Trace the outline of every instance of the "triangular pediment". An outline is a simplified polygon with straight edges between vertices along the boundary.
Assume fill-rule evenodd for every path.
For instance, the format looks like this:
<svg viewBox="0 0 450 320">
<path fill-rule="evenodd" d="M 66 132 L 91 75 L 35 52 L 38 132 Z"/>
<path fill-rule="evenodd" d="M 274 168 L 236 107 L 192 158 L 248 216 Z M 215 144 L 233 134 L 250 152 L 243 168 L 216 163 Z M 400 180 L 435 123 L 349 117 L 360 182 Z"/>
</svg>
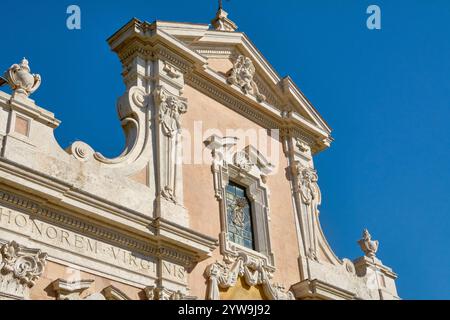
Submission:
<svg viewBox="0 0 450 320">
<path fill-rule="evenodd" d="M 182 23 L 157 21 L 156 24 L 158 28 L 167 33 L 181 42 L 189 48 L 205 58 L 207 62 L 207 67 L 225 78 L 232 68 L 236 57 L 241 55 L 251 59 L 256 70 L 254 78 L 261 92 L 266 98 L 266 102 L 277 109 L 281 112 L 293 112 L 312 125 L 329 134 L 331 130 L 325 121 L 289 77 L 282 78 L 260 52 L 247 36 L 244 32 L 227 32 L 211 30 L 208 24 L 200 24 Z"/>
<path fill-rule="evenodd" d="M 216 97 L 221 95 L 222 102 L 236 109 L 243 105 L 251 107 L 256 113 L 252 115 L 258 123 L 269 129 L 276 128 L 283 128 L 292 129 L 296 137 L 303 137 L 308 140 L 314 153 L 326 149 L 332 141 L 330 128 L 317 111 L 289 77 L 281 78 L 275 70 L 251 41 L 245 33 L 233 31 L 223 31 L 213 30 L 208 24 L 198 24 L 157 21 L 153 23 L 148 23 L 133 19 L 111 37 L 108 41 L 113 51 L 120 52 L 119 57 L 125 59 L 136 50 L 142 50 L 143 54 L 153 53 L 162 57 L 171 63 L 176 63 L 182 72 L 188 75 L 188 81 L 208 94 L 214 93 Z"/>
</svg>

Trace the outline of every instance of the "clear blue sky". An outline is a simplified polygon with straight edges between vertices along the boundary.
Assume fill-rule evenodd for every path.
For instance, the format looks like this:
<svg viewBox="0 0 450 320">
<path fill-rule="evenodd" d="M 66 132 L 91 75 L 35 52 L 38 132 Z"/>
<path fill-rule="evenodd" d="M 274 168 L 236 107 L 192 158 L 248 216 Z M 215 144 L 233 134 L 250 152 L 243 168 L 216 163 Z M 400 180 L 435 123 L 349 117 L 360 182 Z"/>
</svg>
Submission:
<svg viewBox="0 0 450 320">
<path fill-rule="evenodd" d="M 322 224 L 329 241 L 339 256 L 355 258 L 361 254 L 356 243 L 364 227 L 368 227 L 374 237 L 380 241 L 379 257 L 399 274 L 398 287 L 401 297 L 409 299 L 450 299 L 450 242 L 449 238 L 450 142 L 450 0 L 370 1 L 361 0 L 255 1 L 232 0 L 224 3 L 231 17 L 252 40 L 282 76 L 289 74 L 332 127 L 335 141 L 331 148 L 318 156 L 316 161 L 324 199 L 321 211 Z M 146 21 L 163 20 L 208 23 L 215 14 L 217 0 L 172 1 L 168 0 L 86 1 L 20 1 L 2 0 L 0 4 L 1 26 L 0 68 L 4 70 L 25 56 L 30 60 L 32 71 L 42 74 L 43 84 L 33 97 L 38 104 L 54 112 L 64 122 L 56 131 L 57 138 L 63 147 L 79 139 L 87 142 L 106 155 L 117 155 L 123 147 L 123 136 L 115 110 L 115 99 L 123 93 L 120 64 L 116 55 L 111 52 L 105 40 L 134 16 Z M 69 31 L 66 27 L 66 7 L 71 4 L 80 5 L 82 12 L 82 31 Z M 380 5 L 382 12 L 382 31 L 369 31 L 366 27 L 366 8 L 371 4 Z"/>
</svg>

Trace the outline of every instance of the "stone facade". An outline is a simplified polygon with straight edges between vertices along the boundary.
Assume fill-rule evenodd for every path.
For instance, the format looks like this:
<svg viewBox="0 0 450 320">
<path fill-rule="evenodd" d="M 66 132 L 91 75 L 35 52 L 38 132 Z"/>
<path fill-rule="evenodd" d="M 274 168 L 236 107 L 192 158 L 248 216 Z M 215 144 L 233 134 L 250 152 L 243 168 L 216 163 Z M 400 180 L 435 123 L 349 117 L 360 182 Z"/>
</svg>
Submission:
<svg viewBox="0 0 450 320">
<path fill-rule="evenodd" d="M 314 164 L 314 155 L 328 148 L 332 141 L 330 128 L 289 77 L 281 79 L 244 33 L 240 33 L 221 6 L 211 25 L 164 22 L 148 23 L 133 19 L 107 40 L 121 61 L 126 92 L 117 100 L 117 110 L 126 138 L 123 154 L 113 159 L 108 159 L 80 140 L 63 150 L 54 138 L 54 131 L 60 124 L 53 113 L 37 105 L 30 97 L 42 82 L 40 76 L 32 73 L 27 59 L 7 70 L 0 83 L 11 87 L 12 95 L 0 91 L 0 299 L 118 300 L 247 299 L 398 299 L 395 283 L 396 275 L 377 258 L 378 242 L 372 240 L 367 229 L 359 243 L 365 255 L 353 261 L 336 257 L 328 244 L 320 226 L 319 209 L 322 199 Z M 241 184 L 246 191 L 252 224 L 253 248 L 230 241 L 230 204 L 226 189 L 231 182 Z M 243 206 L 234 209 L 237 221 L 243 224 Z"/>
</svg>

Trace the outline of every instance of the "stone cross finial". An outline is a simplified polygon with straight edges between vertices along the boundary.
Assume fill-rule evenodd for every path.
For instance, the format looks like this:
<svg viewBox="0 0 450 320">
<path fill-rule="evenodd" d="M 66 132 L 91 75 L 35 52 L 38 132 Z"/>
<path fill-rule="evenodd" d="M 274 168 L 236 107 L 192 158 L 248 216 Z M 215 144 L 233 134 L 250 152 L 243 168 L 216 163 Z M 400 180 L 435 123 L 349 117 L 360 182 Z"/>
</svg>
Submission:
<svg viewBox="0 0 450 320">
<path fill-rule="evenodd" d="M 38 89 L 41 83 L 41 79 L 40 75 L 36 74 L 31 74 L 31 69 L 30 69 L 28 60 L 24 57 L 20 64 L 15 64 L 10 67 L 5 73 L 3 77 L 6 82 L 11 87 L 14 92 L 14 95 L 22 96 L 23 97 L 27 97 Z"/>
<path fill-rule="evenodd" d="M 376 240 L 372 240 L 371 236 L 368 230 L 366 228 L 363 232 L 362 239 L 359 240 L 358 243 L 363 251 L 367 257 L 371 258 L 375 257 L 376 254 L 378 250 L 379 244 L 380 243 Z"/>
</svg>

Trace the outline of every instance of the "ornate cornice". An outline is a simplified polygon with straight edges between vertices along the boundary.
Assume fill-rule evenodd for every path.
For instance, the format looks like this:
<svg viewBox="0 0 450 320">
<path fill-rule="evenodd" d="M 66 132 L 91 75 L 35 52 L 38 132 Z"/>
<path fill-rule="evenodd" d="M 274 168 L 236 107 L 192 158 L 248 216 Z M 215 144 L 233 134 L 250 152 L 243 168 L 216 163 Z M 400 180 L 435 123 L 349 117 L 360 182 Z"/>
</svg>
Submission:
<svg viewBox="0 0 450 320">
<path fill-rule="evenodd" d="M 267 128 L 279 129 L 281 127 L 280 123 L 271 119 L 247 104 L 246 102 L 228 93 L 224 90 L 214 85 L 209 81 L 205 79 L 202 76 L 192 73 L 185 76 L 186 83 L 190 85 L 204 93 L 212 97 L 219 102 L 236 111 L 241 114 L 243 114 L 250 119 L 259 124 Z"/>
<path fill-rule="evenodd" d="M 36 202 L 0 189 L 0 204 L 6 204 L 29 214 L 33 217 L 41 219 L 64 227 L 70 230 L 126 248 L 135 252 L 139 252 L 144 254 L 162 258 L 166 258 L 179 263 L 187 267 L 196 262 L 199 257 L 192 251 L 192 247 L 189 251 L 184 251 L 178 245 L 175 249 L 169 245 L 166 245 L 156 238 L 158 237 L 159 224 L 153 224 L 149 225 L 150 229 L 154 229 L 153 231 L 156 236 L 151 243 L 148 238 L 147 240 L 135 239 L 129 233 L 125 234 L 118 231 L 107 228 L 91 222 L 87 222 L 80 219 L 58 211 L 53 209 L 47 208 Z M 216 240 L 210 239 L 205 246 L 211 250 L 216 246 Z M 177 232 L 184 237 L 190 237 L 190 232 Z M 202 242 L 205 240 L 198 234 L 195 239 Z M 177 228 L 172 225 L 172 232 L 176 232 Z"/>
</svg>

